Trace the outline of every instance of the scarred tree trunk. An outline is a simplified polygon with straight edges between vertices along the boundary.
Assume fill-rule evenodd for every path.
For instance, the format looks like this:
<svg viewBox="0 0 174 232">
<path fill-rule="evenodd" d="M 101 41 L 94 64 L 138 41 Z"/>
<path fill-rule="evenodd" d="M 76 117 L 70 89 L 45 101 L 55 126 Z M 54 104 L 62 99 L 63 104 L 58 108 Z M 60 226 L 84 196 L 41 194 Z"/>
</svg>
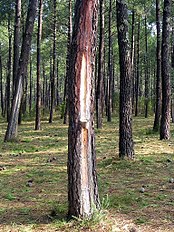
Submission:
<svg viewBox="0 0 174 232">
<path fill-rule="evenodd" d="M 42 18 L 43 4 L 43 0 L 39 0 L 39 10 L 38 23 L 38 27 L 37 44 L 37 88 L 36 95 L 37 93 L 36 100 L 36 113 L 35 126 L 35 130 L 40 130 L 41 128 L 41 121 L 40 117 L 41 113 L 40 110 L 41 112 L 41 93 L 40 78 L 41 70 L 40 72 L 41 66 L 41 48 L 40 50 L 41 45 L 42 27 Z"/>
<path fill-rule="evenodd" d="M 162 64 L 161 62 L 162 68 L 162 113 L 160 131 L 160 139 L 169 139 L 170 137 L 170 116 L 171 118 L 170 111 L 170 96 L 171 92 L 170 81 L 170 61 L 169 63 L 170 57 L 170 22 L 171 4 L 171 0 L 164 0 L 163 20 L 162 39 L 162 48 L 161 52 Z"/>
<path fill-rule="evenodd" d="M 156 57 L 157 62 L 156 71 L 156 103 L 155 116 L 153 130 L 158 132 L 160 124 L 161 106 L 161 50 L 160 31 L 160 1 L 158 0 L 156 0 L 156 22 L 157 36 L 157 40 Z"/>
<path fill-rule="evenodd" d="M 132 134 L 132 96 L 131 63 L 129 47 L 129 44 L 127 36 L 128 30 L 128 21 L 127 6 L 124 1 L 116 1 L 117 15 L 117 20 L 118 40 L 119 48 L 120 70 L 120 110 L 119 137 L 119 154 L 120 158 L 124 158 L 127 157 L 131 159 L 135 158 L 134 157 L 134 152 Z"/>
<path fill-rule="evenodd" d="M 31 44 L 32 35 L 37 6 L 37 0 L 30 0 L 28 10 L 26 22 L 26 27 L 22 45 L 21 53 L 18 71 L 17 78 L 17 84 L 13 101 L 11 114 L 10 117 L 6 132 L 4 141 L 14 140 L 17 136 L 18 128 L 18 119 L 21 102 L 23 91 L 23 80 L 29 57 L 29 55 Z"/>
<path fill-rule="evenodd" d="M 99 50 L 98 68 L 98 78 L 96 96 L 96 114 L 97 128 L 102 128 L 102 119 L 104 104 L 104 0 L 101 0 L 100 3 L 100 33 Z"/>
<path fill-rule="evenodd" d="M 94 212 L 95 208 L 99 208 L 99 199 L 97 183 L 96 166 L 95 144 L 94 139 L 94 75 L 95 55 L 97 24 L 97 16 L 98 0 L 83 0 L 81 1 L 76 1 L 75 10 L 75 22 L 73 32 L 71 52 L 71 63 L 70 70 L 71 75 L 69 81 L 69 93 L 71 97 L 69 100 L 69 115 L 70 119 L 69 124 L 68 147 L 68 186 L 69 216 L 84 217 L 89 218 Z"/>
</svg>

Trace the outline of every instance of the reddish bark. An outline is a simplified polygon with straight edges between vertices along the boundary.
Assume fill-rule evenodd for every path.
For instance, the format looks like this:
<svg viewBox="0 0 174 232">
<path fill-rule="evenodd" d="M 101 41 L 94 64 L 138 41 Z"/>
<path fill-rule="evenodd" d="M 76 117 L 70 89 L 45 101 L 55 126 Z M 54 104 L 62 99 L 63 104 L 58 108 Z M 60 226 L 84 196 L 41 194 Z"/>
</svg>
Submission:
<svg viewBox="0 0 174 232">
<path fill-rule="evenodd" d="M 84 0 L 82 1 L 77 1 L 75 7 L 75 22 L 73 32 L 71 52 L 71 62 L 70 71 L 71 75 L 69 81 L 69 100 L 69 114 L 70 120 L 69 125 L 68 148 L 68 186 L 69 216 L 84 217 L 89 217 L 93 214 L 94 208 L 99 208 L 99 200 L 97 183 L 96 168 L 95 146 L 94 139 L 94 125 L 93 121 L 94 117 L 94 73 L 95 53 L 96 41 L 97 19 L 98 0 Z"/>
</svg>

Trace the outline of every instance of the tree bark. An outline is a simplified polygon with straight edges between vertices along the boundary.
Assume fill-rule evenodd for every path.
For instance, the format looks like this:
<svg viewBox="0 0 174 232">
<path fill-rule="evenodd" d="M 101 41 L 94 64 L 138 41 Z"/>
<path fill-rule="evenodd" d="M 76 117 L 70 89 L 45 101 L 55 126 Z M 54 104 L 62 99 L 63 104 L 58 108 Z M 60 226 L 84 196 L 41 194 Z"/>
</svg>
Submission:
<svg viewBox="0 0 174 232">
<path fill-rule="evenodd" d="M 69 124 L 68 147 L 68 191 L 69 211 L 67 215 L 85 218 L 85 217 L 90 218 L 96 209 L 100 207 L 97 183 L 96 166 L 95 144 L 94 139 L 94 83 L 95 47 L 96 49 L 97 29 L 97 18 L 98 0 L 83 0 L 81 1 L 76 1 L 75 10 L 75 22 L 73 30 L 71 53 L 71 62 L 70 71 L 71 75 L 69 79 L 69 93 L 71 97 L 69 100 L 69 118 L 70 116 Z"/>
<path fill-rule="evenodd" d="M 104 17 L 105 19 L 104 11 L 104 7 L 105 3 L 104 0 L 101 0 L 100 3 L 100 32 L 99 47 L 99 51 L 98 68 L 98 80 L 97 84 L 96 101 L 96 116 L 97 128 L 102 128 L 102 120 L 104 105 Z"/>
<path fill-rule="evenodd" d="M 134 86 L 135 78 L 135 12 L 133 8 L 132 13 L 132 27 L 131 42 L 131 63 L 132 69 L 131 67 L 132 71 L 132 113 L 134 113 L 134 98 L 135 90 L 134 88 L 135 84 Z"/>
<path fill-rule="evenodd" d="M 156 102 L 155 116 L 153 128 L 154 131 L 158 131 L 160 126 L 160 122 L 161 108 L 161 41 L 160 22 L 160 1 L 158 0 L 156 0 L 156 22 L 157 36 L 157 40 L 156 57 L 157 62 L 156 71 Z"/>
<path fill-rule="evenodd" d="M 20 38 L 20 33 L 21 17 L 21 0 L 16 0 L 15 7 L 15 18 L 14 35 L 14 43 L 13 60 L 13 96 L 14 96 L 16 81 L 17 77 L 17 73 L 19 62 L 19 54 Z"/>
<path fill-rule="evenodd" d="M 138 116 L 138 111 L 139 111 L 138 107 L 139 97 L 139 91 L 140 75 L 140 66 L 139 68 L 140 64 L 140 15 L 138 21 L 138 22 L 137 43 L 137 57 L 136 61 L 137 61 L 136 73 L 136 77 L 135 92 L 135 116 Z"/>
<path fill-rule="evenodd" d="M 108 88 L 107 92 L 108 90 L 107 99 L 107 121 L 110 122 L 111 122 L 112 102 L 112 92 L 113 76 L 113 65 L 112 48 L 112 34 L 111 30 L 112 18 L 112 0 L 110 0 L 109 5 L 109 46 L 108 50 L 109 48 L 108 61 Z"/>
<path fill-rule="evenodd" d="M 72 2 L 73 1 L 69 0 L 69 17 L 68 34 L 67 48 L 67 52 L 66 69 L 66 75 L 65 79 L 64 94 L 65 111 L 64 112 L 64 119 L 63 123 L 66 124 L 67 122 L 68 103 L 68 90 L 67 92 L 68 86 L 68 81 L 70 74 L 70 51 L 72 39 Z"/>
<path fill-rule="evenodd" d="M 3 79 L 2 72 L 2 63 L 1 48 L 1 43 L 0 45 L 0 88 L 1 96 L 0 94 L 1 98 L 1 114 L 4 118 L 4 103 L 3 88 L 3 84 L 2 77 Z"/>
<path fill-rule="evenodd" d="M 11 82 L 11 76 L 12 60 L 12 38 L 11 25 L 10 14 L 8 17 L 8 33 L 9 45 L 8 56 L 7 73 L 6 90 L 6 102 L 7 118 L 7 122 L 9 122 L 10 115 L 11 99 L 11 93 L 10 89 L 12 88 L 10 88 Z"/>
<path fill-rule="evenodd" d="M 43 0 L 39 0 L 39 8 L 38 25 L 37 43 L 37 86 L 36 95 L 37 93 L 36 100 L 36 113 L 35 126 L 35 130 L 40 130 L 41 128 L 41 86 L 40 82 L 41 68 L 41 46 L 42 28 L 42 22 L 43 4 Z"/>
<path fill-rule="evenodd" d="M 118 38 L 119 52 L 120 74 L 120 114 L 119 121 L 120 119 L 119 126 L 119 155 L 122 159 L 126 157 L 133 159 L 134 157 L 134 152 L 132 134 L 132 81 L 131 64 L 131 60 L 129 48 L 129 42 L 127 37 L 128 31 L 128 20 L 127 5 L 126 5 L 124 0 L 120 0 L 122 1 L 116 1 L 117 17 L 117 24 Z"/>
<path fill-rule="evenodd" d="M 162 113 L 160 131 L 160 139 L 169 139 L 170 137 L 170 116 L 171 118 L 170 109 L 170 97 L 171 93 L 170 80 L 170 61 L 169 63 L 170 57 L 170 24 L 171 4 L 171 0 L 164 0 L 163 20 L 162 37 L 162 48 L 161 52 L 162 64 L 161 62 L 162 68 Z"/>
<path fill-rule="evenodd" d="M 149 72 L 148 57 L 148 41 L 147 26 L 147 15 L 145 15 L 145 60 L 144 58 L 145 64 L 145 118 L 149 117 L 148 116 L 149 106 Z"/>
<path fill-rule="evenodd" d="M 32 91 L 33 85 L 32 70 L 32 58 L 30 54 L 30 87 L 28 88 L 30 88 L 29 103 L 29 112 L 31 116 L 32 106 Z"/>
<path fill-rule="evenodd" d="M 5 136 L 4 141 L 8 141 L 16 139 L 18 130 L 18 119 L 21 102 L 23 91 L 23 80 L 29 57 L 29 55 L 31 44 L 32 35 L 36 13 L 37 5 L 37 0 L 30 0 L 28 10 L 26 22 L 26 27 L 23 40 L 19 65 L 17 77 L 18 77 L 17 82 L 17 84 L 13 101 L 11 114 L 10 117 L 8 124 L 7 129 Z"/>
<path fill-rule="evenodd" d="M 56 5 L 56 0 L 53 0 L 53 8 L 54 6 L 53 11 L 54 16 L 53 31 L 53 74 L 51 80 L 51 99 L 50 112 L 49 123 L 52 123 L 53 119 L 53 114 L 55 103 L 55 87 L 56 71 L 56 34 L 57 28 L 56 26 L 57 22 L 56 11 L 57 3 Z"/>
</svg>

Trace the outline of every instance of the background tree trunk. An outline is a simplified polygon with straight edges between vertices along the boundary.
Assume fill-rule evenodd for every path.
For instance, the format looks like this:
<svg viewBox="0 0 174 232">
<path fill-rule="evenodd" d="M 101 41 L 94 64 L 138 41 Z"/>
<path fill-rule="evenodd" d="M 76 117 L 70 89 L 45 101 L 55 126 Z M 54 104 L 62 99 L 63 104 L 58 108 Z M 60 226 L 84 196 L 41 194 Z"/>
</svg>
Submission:
<svg viewBox="0 0 174 232">
<path fill-rule="evenodd" d="M 1 48 L 1 43 L 0 45 L 0 88 L 1 96 L 0 94 L 1 98 L 1 115 L 4 116 L 4 100 L 3 91 L 3 87 L 2 78 L 3 80 L 2 71 L 2 63 Z"/>
<path fill-rule="evenodd" d="M 162 49 L 161 53 L 162 63 L 161 62 L 162 68 L 162 113 L 160 131 L 160 139 L 169 139 L 170 137 L 170 116 L 171 118 L 170 109 L 170 96 L 171 92 L 170 81 L 170 61 L 169 63 L 170 57 L 170 22 L 171 4 L 171 0 L 164 0 L 163 20 L 162 39 Z"/>
<path fill-rule="evenodd" d="M 149 69 L 148 54 L 148 40 L 147 25 L 147 15 L 145 15 L 145 60 L 144 58 L 145 62 L 145 118 L 149 117 L 148 116 L 149 106 L 149 86 L 150 88 L 149 81 Z"/>
<path fill-rule="evenodd" d="M 161 42 L 160 24 L 160 1 L 158 0 L 156 0 L 156 22 L 157 36 L 157 40 L 156 57 L 157 62 L 156 71 L 156 99 L 155 116 L 153 128 L 154 131 L 158 131 L 160 126 L 160 122 L 161 108 Z"/>
<path fill-rule="evenodd" d="M 136 52 L 137 50 L 137 55 L 136 62 L 137 60 L 136 67 L 137 65 L 136 70 L 136 77 L 135 92 L 135 116 L 138 116 L 138 112 L 139 108 L 138 110 L 139 95 L 139 91 L 140 77 L 140 66 L 139 68 L 140 64 L 140 17 L 139 15 L 138 24 L 137 39 L 137 47 Z"/>
<path fill-rule="evenodd" d="M 19 110 L 20 108 L 23 91 L 23 80 L 28 62 L 30 49 L 31 45 L 32 34 L 34 25 L 34 22 L 36 14 L 37 4 L 37 0 L 30 0 L 28 10 L 26 22 L 26 27 L 22 45 L 21 53 L 18 71 L 17 77 L 18 77 L 16 90 L 15 91 L 15 95 L 13 101 L 12 109 L 6 132 L 4 141 L 14 140 L 17 136 Z"/>
<path fill-rule="evenodd" d="M 70 76 L 70 50 L 72 39 L 72 2 L 73 1 L 69 0 L 69 17 L 68 34 L 67 48 L 67 52 L 66 69 L 66 75 L 65 79 L 64 94 L 65 111 L 64 112 L 64 119 L 63 123 L 66 124 L 67 122 L 68 103 L 68 90 L 67 92 L 68 86 L 68 80 Z"/>
<path fill-rule="evenodd" d="M 55 103 L 55 87 L 56 71 L 56 34 L 57 28 L 56 23 L 57 25 L 56 9 L 57 3 L 56 5 L 56 0 L 53 0 L 53 8 L 54 6 L 53 11 L 54 16 L 53 33 L 53 74 L 51 80 L 51 97 L 50 101 L 51 99 L 50 112 L 49 123 L 52 123 L 53 119 L 53 114 Z"/>
<path fill-rule="evenodd" d="M 20 38 L 20 33 L 21 17 L 21 0 L 16 0 L 15 7 L 15 18 L 14 35 L 14 48 L 13 55 L 14 53 L 13 58 L 13 95 L 14 97 L 15 88 L 17 77 L 17 73 L 19 62 L 19 54 Z"/>
<path fill-rule="evenodd" d="M 98 68 L 98 80 L 97 84 L 96 101 L 96 114 L 97 128 L 102 128 L 102 120 L 104 104 L 104 17 L 105 19 L 104 10 L 104 4 L 105 6 L 104 0 L 101 0 L 100 3 L 100 32 L 99 47 L 99 51 Z"/>
<path fill-rule="evenodd" d="M 41 45 L 42 27 L 42 22 L 43 4 L 43 0 L 39 0 L 39 10 L 38 23 L 38 27 L 37 44 L 37 89 L 36 94 L 37 92 L 36 101 L 36 113 L 35 126 L 35 130 L 40 130 L 41 128 L 41 118 L 40 120 L 41 114 L 41 95 L 41 86 L 40 82 L 41 68 Z"/>
<path fill-rule="evenodd" d="M 108 87 L 107 92 L 108 90 L 107 99 L 107 121 L 110 122 L 111 122 L 112 102 L 112 92 L 113 76 L 113 65 L 112 48 L 112 33 L 111 29 L 112 19 L 112 0 L 110 0 L 109 3 L 109 30 L 108 28 L 109 32 L 109 46 L 108 50 L 109 48 L 108 61 Z"/>
<path fill-rule="evenodd" d="M 120 158 L 124 158 L 127 157 L 131 159 L 135 158 L 134 157 L 134 152 L 132 134 L 132 81 L 131 64 L 131 60 L 129 48 L 129 42 L 127 37 L 128 29 L 128 21 L 127 6 L 124 1 L 116 1 L 117 17 L 117 21 L 118 41 L 119 49 L 120 71 L 120 114 L 119 121 L 120 119 L 119 126 L 119 154 Z"/>
<path fill-rule="evenodd" d="M 12 36 L 11 27 L 11 23 L 10 14 L 8 17 L 8 33 L 9 45 L 8 56 L 7 73 L 6 90 L 6 102 L 7 118 L 7 123 L 9 120 L 10 116 L 11 98 L 11 93 L 10 89 L 11 91 L 10 85 L 11 87 L 11 76 L 12 60 Z"/>
</svg>

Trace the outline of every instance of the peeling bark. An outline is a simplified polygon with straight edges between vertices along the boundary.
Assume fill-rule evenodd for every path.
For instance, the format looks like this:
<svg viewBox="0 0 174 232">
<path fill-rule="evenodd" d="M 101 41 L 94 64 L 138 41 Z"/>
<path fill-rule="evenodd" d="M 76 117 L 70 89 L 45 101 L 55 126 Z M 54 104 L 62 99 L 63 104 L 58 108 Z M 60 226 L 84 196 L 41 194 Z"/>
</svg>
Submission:
<svg viewBox="0 0 174 232">
<path fill-rule="evenodd" d="M 98 0 L 84 0 L 82 1 L 77 1 L 75 7 L 75 22 L 73 32 L 71 52 L 71 62 L 70 71 L 71 75 L 69 79 L 69 97 L 69 116 L 70 118 L 69 123 L 68 146 L 68 192 L 69 210 L 68 214 L 70 218 L 72 216 L 81 217 L 90 217 L 94 212 L 94 208 L 99 208 L 99 199 L 97 183 L 95 150 L 94 131 L 94 75 L 95 53 L 96 41 L 97 19 Z"/>
</svg>

